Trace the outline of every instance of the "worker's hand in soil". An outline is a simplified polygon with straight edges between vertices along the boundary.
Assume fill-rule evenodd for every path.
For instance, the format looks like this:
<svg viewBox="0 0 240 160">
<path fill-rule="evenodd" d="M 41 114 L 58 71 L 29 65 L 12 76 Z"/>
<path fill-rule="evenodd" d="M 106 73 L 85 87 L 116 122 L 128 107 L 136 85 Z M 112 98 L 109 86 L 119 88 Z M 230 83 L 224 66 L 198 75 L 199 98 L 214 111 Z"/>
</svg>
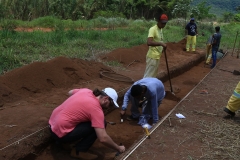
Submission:
<svg viewBox="0 0 240 160">
<path fill-rule="evenodd" d="M 123 153 L 125 150 L 125 146 L 121 145 L 120 144 L 118 151 L 118 152 Z"/>
<path fill-rule="evenodd" d="M 121 115 L 125 115 L 126 111 L 121 110 L 120 113 Z"/>
</svg>

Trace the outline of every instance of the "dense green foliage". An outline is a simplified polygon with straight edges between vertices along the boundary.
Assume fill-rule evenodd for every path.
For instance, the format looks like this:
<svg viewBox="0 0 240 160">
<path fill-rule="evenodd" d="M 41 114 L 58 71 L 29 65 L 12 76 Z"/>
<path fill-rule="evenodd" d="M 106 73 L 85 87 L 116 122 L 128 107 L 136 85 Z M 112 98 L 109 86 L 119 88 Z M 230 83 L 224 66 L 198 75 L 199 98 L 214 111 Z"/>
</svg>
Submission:
<svg viewBox="0 0 240 160">
<path fill-rule="evenodd" d="M 33 19 L 45 16 L 54 16 L 58 17 L 62 19 L 70 19 L 74 20 L 81 19 L 90 19 L 94 17 L 106 15 L 108 17 L 112 16 L 113 17 L 117 16 L 122 15 L 127 18 L 132 18 L 134 19 L 143 17 L 146 19 L 153 18 L 156 13 L 167 12 L 168 4 L 172 0 L 164 0 L 163 2 L 159 0 L 151 0 L 149 1 L 137 0 L 86 0 L 29 0 L 0 0 L 0 13 L 1 17 L 7 18 L 11 18 L 23 20 L 27 20 L 29 21 Z"/>
<path fill-rule="evenodd" d="M 207 6 L 211 6 L 210 13 L 212 13 L 218 16 L 218 17 L 222 16 L 224 12 L 227 12 L 236 13 L 236 7 L 239 6 L 240 6 L 240 1 L 238 0 L 204 0 L 207 2 Z M 196 5 L 202 2 L 202 0 L 193 0 L 192 5 Z"/>
<path fill-rule="evenodd" d="M 234 17 L 234 21 L 235 20 L 239 22 L 240 22 L 240 14 L 236 14 Z"/>
<path fill-rule="evenodd" d="M 157 18 L 157 14 L 166 13 L 170 19 L 178 17 L 184 18 L 195 17 L 200 20 L 208 19 L 216 19 L 217 15 L 219 17 L 223 15 L 223 13 L 228 12 L 233 14 L 237 13 L 237 8 L 240 7 L 238 0 L 228 0 L 224 1 L 218 0 L 206 0 L 202 1 L 198 0 L 132 0 L 0 0 L 0 18 L 30 21 L 40 17 L 52 16 L 57 17 L 63 20 L 67 20 L 70 19 L 74 21 L 76 20 L 83 19 L 88 20 L 93 18 L 102 17 L 110 18 L 111 17 L 118 17 L 130 19 L 150 19 Z M 226 21 L 225 19 L 222 21 Z"/>
<path fill-rule="evenodd" d="M 90 20 L 80 20 L 76 21 L 66 20 L 62 20 L 52 17 L 43 17 L 30 22 L 22 21 L 9 21 L 5 20 L 3 26 L 10 26 L 13 24 L 22 27 L 51 27 L 53 31 L 51 32 L 42 32 L 41 29 L 31 32 L 15 32 L 11 27 L 7 28 L 7 27 L 0 31 L 0 73 L 8 71 L 17 67 L 37 61 L 46 61 L 58 56 L 63 56 L 71 58 L 77 58 L 90 59 L 95 58 L 99 54 L 106 53 L 117 48 L 127 48 L 146 43 L 148 31 L 148 29 L 156 23 L 155 21 L 147 21 L 143 19 L 135 20 L 129 20 L 121 18 L 106 18 L 100 17 Z M 169 21 L 164 29 L 164 36 L 165 42 L 178 42 L 185 36 L 185 32 L 184 28 L 186 23 L 185 19 L 178 18 Z M 220 24 L 223 37 L 221 45 L 224 48 L 232 48 L 234 43 L 235 37 L 240 25 L 237 23 L 232 23 L 229 25 Z M 214 31 L 213 23 L 197 22 L 198 26 L 199 35 L 197 39 L 197 46 L 203 48 L 204 48 L 208 38 Z M 109 30 L 96 30 L 103 27 Z M 80 26 L 82 30 L 78 30 Z"/>
</svg>

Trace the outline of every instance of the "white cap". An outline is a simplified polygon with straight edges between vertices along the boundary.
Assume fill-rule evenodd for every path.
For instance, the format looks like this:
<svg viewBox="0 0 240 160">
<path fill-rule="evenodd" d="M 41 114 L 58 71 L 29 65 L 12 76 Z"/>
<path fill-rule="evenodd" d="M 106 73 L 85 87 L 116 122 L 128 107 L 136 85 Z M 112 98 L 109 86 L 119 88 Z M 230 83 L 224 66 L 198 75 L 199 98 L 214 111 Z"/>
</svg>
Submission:
<svg viewBox="0 0 240 160">
<path fill-rule="evenodd" d="M 108 88 L 110 87 L 103 89 L 102 91 L 106 93 L 113 101 L 116 107 L 120 107 L 119 106 L 117 103 L 118 96 L 116 91 L 112 88 Z"/>
</svg>

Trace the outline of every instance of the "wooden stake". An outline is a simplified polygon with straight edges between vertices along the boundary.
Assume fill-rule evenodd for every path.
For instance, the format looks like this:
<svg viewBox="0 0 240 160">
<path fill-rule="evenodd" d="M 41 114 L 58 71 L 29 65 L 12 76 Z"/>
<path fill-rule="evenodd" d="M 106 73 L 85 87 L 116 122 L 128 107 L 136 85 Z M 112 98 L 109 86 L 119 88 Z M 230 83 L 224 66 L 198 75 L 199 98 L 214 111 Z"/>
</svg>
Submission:
<svg viewBox="0 0 240 160">
<path fill-rule="evenodd" d="M 233 50 L 231 55 L 233 56 L 234 50 L 235 50 L 235 46 L 238 35 L 238 30 L 237 32 L 234 44 Z"/>
<path fill-rule="evenodd" d="M 239 39 L 239 44 L 238 49 L 237 58 L 239 58 L 240 48 L 240 41 Z"/>
<path fill-rule="evenodd" d="M 172 127 L 171 121 L 171 117 L 168 118 L 169 124 L 169 126 Z"/>
</svg>

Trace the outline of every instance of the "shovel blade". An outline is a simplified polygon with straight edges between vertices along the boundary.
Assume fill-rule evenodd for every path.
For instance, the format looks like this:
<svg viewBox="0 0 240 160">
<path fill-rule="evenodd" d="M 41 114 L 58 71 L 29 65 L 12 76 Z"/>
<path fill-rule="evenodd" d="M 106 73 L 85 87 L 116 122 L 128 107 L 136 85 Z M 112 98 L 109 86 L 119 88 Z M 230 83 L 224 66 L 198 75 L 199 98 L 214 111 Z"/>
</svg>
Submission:
<svg viewBox="0 0 240 160">
<path fill-rule="evenodd" d="M 165 98 L 170 100 L 177 101 L 177 102 L 181 100 L 180 98 L 174 95 L 175 94 L 169 91 L 166 91 L 166 93 Z"/>
</svg>

